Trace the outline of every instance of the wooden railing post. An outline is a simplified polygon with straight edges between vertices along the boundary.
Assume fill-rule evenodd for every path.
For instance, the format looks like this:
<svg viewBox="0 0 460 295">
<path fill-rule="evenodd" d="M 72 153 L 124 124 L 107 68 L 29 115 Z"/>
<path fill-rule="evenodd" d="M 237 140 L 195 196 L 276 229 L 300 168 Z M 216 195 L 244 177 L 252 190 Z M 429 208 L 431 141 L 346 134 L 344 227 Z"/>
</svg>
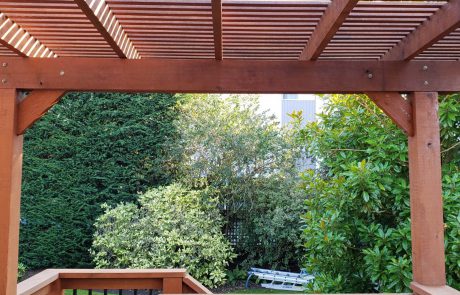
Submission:
<svg viewBox="0 0 460 295">
<path fill-rule="evenodd" d="M 163 280 L 163 284 L 162 293 L 165 294 L 182 294 L 182 282 L 183 278 L 181 277 L 173 277 L 169 278 L 164 278 Z"/>
<path fill-rule="evenodd" d="M 17 286 L 18 249 L 19 237 L 20 199 L 22 166 L 22 155 L 23 135 L 16 135 L 17 115 L 17 105 L 18 107 L 17 93 L 15 89 L 1 89 L 0 92 L 0 295 L 15 295 Z"/>
<path fill-rule="evenodd" d="M 446 285 L 444 245 L 444 232 L 441 175 L 440 136 L 438 113 L 438 96 L 436 92 L 416 92 L 411 94 L 411 98 L 413 113 L 414 134 L 408 138 L 409 148 L 410 205 L 411 209 L 411 226 L 412 248 L 413 278 L 414 283 L 425 286 L 441 286 Z"/>
</svg>

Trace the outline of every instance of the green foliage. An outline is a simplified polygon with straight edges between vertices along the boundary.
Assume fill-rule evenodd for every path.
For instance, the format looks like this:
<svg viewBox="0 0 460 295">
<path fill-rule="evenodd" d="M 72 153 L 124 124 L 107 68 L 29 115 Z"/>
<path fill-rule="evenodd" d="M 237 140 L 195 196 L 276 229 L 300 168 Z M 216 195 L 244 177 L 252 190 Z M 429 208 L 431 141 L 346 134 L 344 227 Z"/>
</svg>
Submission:
<svg viewBox="0 0 460 295">
<path fill-rule="evenodd" d="M 238 282 L 244 281 L 247 277 L 248 276 L 246 268 L 241 268 L 237 266 L 232 270 L 228 270 L 227 273 L 228 282 L 231 286 L 231 284 L 235 284 Z"/>
<path fill-rule="evenodd" d="M 114 208 L 106 208 L 106 212 L 97 219 L 96 226 L 97 230 L 94 239 L 92 250 L 93 257 L 97 267 L 102 268 L 186 268 L 191 275 L 208 287 L 216 287 L 225 282 L 226 268 L 229 262 L 234 256 L 230 245 L 221 232 L 222 220 L 218 209 L 216 200 L 210 190 L 190 190 L 180 185 L 175 184 L 149 191 L 139 198 L 140 207 L 133 203 L 121 204 Z"/>
<path fill-rule="evenodd" d="M 259 109 L 257 97 L 246 95 L 234 95 L 226 98 L 216 95 L 194 95 L 181 105 L 181 113 L 175 125 L 180 133 L 179 141 L 173 142 L 171 159 L 178 159 L 174 166 L 178 181 L 195 188 L 210 187 L 218 194 L 220 207 L 226 222 L 226 231 L 238 230 L 239 240 L 235 246 L 241 260 L 246 260 L 243 265 L 254 265 L 277 268 L 287 268 L 291 265 L 297 266 L 297 262 L 300 242 L 299 217 L 302 212 L 302 204 L 304 197 L 300 192 L 295 190 L 298 179 L 295 163 L 299 156 L 299 150 L 292 139 L 293 129 L 281 129 L 277 122 Z"/>
<path fill-rule="evenodd" d="M 138 192 L 143 192 L 149 187 L 168 182 L 168 178 L 163 169 L 164 142 L 176 134 L 172 121 L 177 115 L 176 106 L 178 97 L 170 94 L 113 94 L 71 93 L 52 109 L 26 133 L 24 151 L 24 163 L 21 217 L 21 232 L 20 251 L 21 259 L 32 269 L 51 267 L 87 267 L 92 264 L 88 252 L 93 232 L 93 223 L 97 216 L 102 213 L 100 204 L 105 202 L 112 204 L 136 200 Z"/>
<path fill-rule="evenodd" d="M 18 266 L 18 280 L 20 280 L 25 274 L 27 270 L 26 266 L 23 263 L 19 263 Z"/>
<path fill-rule="evenodd" d="M 309 124 L 300 134 L 309 153 L 320 161 L 320 171 L 307 171 L 303 176 L 303 187 L 308 196 L 304 218 L 304 244 L 306 252 L 304 266 L 316 275 L 316 279 L 308 287 L 308 291 L 321 293 L 336 292 L 406 292 L 412 277 L 411 268 L 410 217 L 408 175 L 407 138 L 367 97 L 354 95 L 333 95 L 329 100 L 320 121 Z M 453 95 L 442 99 L 440 107 L 443 170 L 444 206 L 445 210 L 447 267 L 449 285 L 460 288 L 460 177 L 459 163 L 460 113 L 460 95 Z"/>
</svg>

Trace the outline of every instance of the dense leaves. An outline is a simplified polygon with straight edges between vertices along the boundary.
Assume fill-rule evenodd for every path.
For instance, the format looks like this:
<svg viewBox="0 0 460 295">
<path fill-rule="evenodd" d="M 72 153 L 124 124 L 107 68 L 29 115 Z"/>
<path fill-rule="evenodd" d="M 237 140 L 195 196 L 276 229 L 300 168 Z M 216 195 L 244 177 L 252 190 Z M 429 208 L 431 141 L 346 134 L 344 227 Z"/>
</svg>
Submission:
<svg viewBox="0 0 460 295">
<path fill-rule="evenodd" d="M 170 94 L 103 94 L 82 93 L 68 95 L 26 133 L 24 151 L 24 168 L 21 215 L 21 236 L 20 249 L 21 259 L 29 268 L 62 267 L 85 267 L 91 264 L 88 250 L 90 246 L 93 232 L 93 222 L 102 211 L 100 204 L 105 202 L 112 204 L 136 200 L 138 192 L 145 192 L 147 187 L 152 187 L 168 181 L 163 168 L 164 142 L 175 136 L 175 130 L 172 121 L 178 114 L 175 108 L 178 97 Z"/>
<path fill-rule="evenodd" d="M 299 156 L 299 150 L 292 136 L 294 129 L 282 129 L 274 119 L 259 109 L 257 97 L 246 95 L 234 95 L 227 97 L 215 95 L 193 95 L 180 107 L 181 113 L 176 122 L 176 127 L 181 136 L 170 149 L 173 153 L 171 159 L 180 159 L 174 166 L 177 171 L 177 181 L 196 188 L 211 187 L 218 196 L 219 205 L 226 222 L 226 232 L 235 236 L 236 249 L 244 266 L 255 265 L 276 268 L 287 268 L 291 265 L 297 266 L 297 262 L 300 242 L 299 217 L 302 211 L 303 194 L 296 189 L 298 180 L 296 166 L 296 162 Z"/>
<path fill-rule="evenodd" d="M 304 218 L 304 244 L 306 252 L 304 264 L 317 278 L 308 286 L 308 290 L 320 293 L 337 292 L 396 292 L 407 291 L 412 278 L 411 269 L 410 221 L 407 147 L 405 136 L 367 97 L 334 95 L 330 98 L 320 121 L 309 124 L 300 134 L 309 152 L 319 160 L 319 171 L 307 171 L 303 177 L 303 186 L 309 197 L 306 202 L 307 209 Z M 460 124 L 460 95 L 443 97 L 440 106 L 444 198 L 448 279 L 450 285 L 460 288 L 460 181 L 459 156 Z"/>
<path fill-rule="evenodd" d="M 234 256 L 229 243 L 221 232 L 222 220 L 214 195 L 209 189 L 199 190 L 190 190 L 180 185 L 176 184 L 149 191 L 139 198 L 140 207 L 131 203 L 118 205 L 114 208 L 110 208 L 96 221 L 96 231 L 92 251 L 96 265 L 101 268 L 185 268 L 195 278 L 208 287 L 215 287 L 225 282 L 225 272 L 229 262 Z"/>
</svg>

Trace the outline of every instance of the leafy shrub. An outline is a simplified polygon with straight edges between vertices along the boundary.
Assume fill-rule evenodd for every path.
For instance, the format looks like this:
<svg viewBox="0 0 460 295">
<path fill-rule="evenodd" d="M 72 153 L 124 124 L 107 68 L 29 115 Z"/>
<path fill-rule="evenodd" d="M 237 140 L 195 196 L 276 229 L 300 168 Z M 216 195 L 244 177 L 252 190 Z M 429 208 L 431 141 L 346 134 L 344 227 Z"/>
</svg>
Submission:
<svg viewBox="0 0 460 295">
<path fill-rule="evenodd" d="M 280 128 L 278 122 L 259 109 L 257 96 L 248 95 L 233 95 L 225 98 L 217 95 L 193 95 L 180 106 L 181 113 L 175 123 L 180 136 L 170 149 L 172 160 L 176 158 L 177 181 L 196 188 L 211 187 L 218 195 L 219 206 L 226 222 L 225 229 L 226 234 L 236 232 L 236 248 L 242 267 L 258 265 L 262 267 L 287 268 L 292 265 L 297 266 L 300 244 L 299 217 L 302 212 L 302 203 L 305 195 L 296 190 L 299 178 L 295 163 L 299 156 L 299 150 L 291 135 L 295 129 Z"/>
<path fill-rule="evenodd" d="M 131 203 L 118 205 L 115 209 L 106 207 L 105 213 L 98 218 L 95 225 L 97 229 L 94 238 L 92 249 L 92 253 L 96 266 L 100 268 L 174 268 L 185 267 L 191 275 L 208 287 L 215 287 L 224 283 L 226 275 L 226 268 L 234 255 L 228 242 L 221 232 L 222 220 L 218 210 L 216 200 L 210 190 L 190 190 L 176 184 L 149 191 L 139 198 L 140 207 Z"/>
<path fill-rule="evenodd" d="M 23 263 L 19 263 L 18 266 L 18 280 L 20 280 L 25 274 L 27 270 L 26 266 Z"/>
<path fill-rule="evenodd" d="M 338 292 L 407 292 L 412 277 L 411 268 L 411 253 L 407 142 L 406 136 L 366 97 L 354 95 L 335 95 L 330 98 L 320 121 L 309 124 L 301 133 L 308 150 L 320 161 L 320 171 L 307 171 L 303 177 L 303 186 L 309 197 L 306 202 L 304 237 L 305 252 L 304 265 L 309 271 L 317 274 L 315 281 L 308 286 L 308 290 L 319 293 Z M 442 99 L 440 106 L 443 176 L 444 215 L 446 226 L 446 265 L 449 285 L 460 288 L 460 204 L 459 200 L 460 174 L 459 166 L 460 112 L 460 95 L 453 95 Z"/>
<path fill-rule="evenodd" d="M 164 142 L 175 137 L 175 131 L 172 121 L 177 115 L 176 104 L 179 97 L 168 94 L 148 94 L 70 93 L 29 130 L 25 134 L 21 224 L 20 255 L 22 261 L 32 269 L 52 267 L 91 267 L 91 261 L 88 251 L 91 245 L 93 230 L 93 222 L 102 211 L 100 205 L 105 202 L 112 204 L 135 201 L 139 192 L 145 192 L 146 188 L 169 182 L 169 176 L 163 169 Z"/>
</svg>

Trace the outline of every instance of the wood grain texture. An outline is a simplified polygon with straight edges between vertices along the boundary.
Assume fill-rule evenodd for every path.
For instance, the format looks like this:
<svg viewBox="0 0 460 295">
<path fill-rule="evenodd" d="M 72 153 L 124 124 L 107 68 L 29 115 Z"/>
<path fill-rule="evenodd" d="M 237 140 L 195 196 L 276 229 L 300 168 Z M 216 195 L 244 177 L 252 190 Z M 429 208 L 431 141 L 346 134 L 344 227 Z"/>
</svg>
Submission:
<svg viewBox="0 0 460 295">
<path fill-rule="evenodd" d="M 155 59 L 132 60 L 113 58 L 67 58 L 47 59 L 15 58 L 0 58 L 0 62 L 6 62 L 10 65 L 6 68 L 0 67 L 0 78 L 5 78 L 5 83 L 0 83 L 0 88 L 37 89 L 48 89 L 73 91 L 119 91 L 134 92 L 138 91 L 153 92 L 249 93 L 359 93 L 388 91 L 392 92 L 429 91 L 449 92 L 460 91 L 460 62 L 442 61 L 424 62 L 420 61 L 402 62 L 354 61 L 281 61 L 229 60 L 217 61 L 213 59 L 207 60 L 189 60 Z M 421 70 L 425 66 L 429 67 L 427 71 Z"/>
<path fill-rule="evenodd" d="M 23 137 L 16 134 L 17 104 L 17 94 L 15 89 L 1 89 L 0 94 L 0 203 L 0 294 L 11 295 L 16 294 L 19 238 L 20 200 L 21 186 L 23 142 Z"/>
<path fill-rule="evenodd" d="M 212 9 L 213 27 L 214 43 L 215 59 L 218 60 L 222 60 L 223 58 L 223 52 L 222 19 L 222 0 L 212 0 Z"/>
<path fill-rule="evenodd" d="M 412 109 L 411 103 L 403 98 L 400 93 L 396 92 L 370 92 L 367 95 L 390 119 L 408 135 L 413 136 Z"/>
<path fill-rule="evenodd" d="M 56 104 L 65 93 L 65 91 L 61 90 L 37 90 L 33 91 L 19 103 L 18 109 L 17 134 L 23 134 L 33 123 L 39 119 L 55 104 Z"/>
<path fill-rule="evenodd" d="M 187 274 L 183 279 L 184 284 L 187 285 L 190 289 L 194 291 L 194 293 L 201 294 L 213 294 L 211 291 L 201 284 L 201 283 L 191 276 Z"/>
<path fill-rule="evenodd" d="M 134 46 L 115 16 L 104 0 L 74 0 L 75 2 L 90 21 L 114 51 L 120 58 L 139 58 L 138 53 Z"/>
<path fill-rule="evenodd" d="M 40 41 L 35 38 L 28 32 L 22 28 L 16 23 L 9 18 L 3 13 L 0 13 L 0 44 L 6 47 L 13 52 L 20 56 L 25 57 L 55 57 L 55 53 L 47 47 L 43 45 Z"/>
<path fill-rule="evenodd" d="M 438 113 L 438 95 L 434 92 L 416 92 L 411 94 L 413 113 L 414 135 L 408 137 L 409 149 L 409 167 L 410 189 L 411 221 L 413 280 L 418 284 L 430 286 L 442 286 L 446 284 L 445 269 L 444 238 L 443 208 L 442 199 L 441 174 L 440 135 Z"/>
<path fill-rule="evenodd" d="M 339 29 L 347 17 L 358 2 L 358 0 L 332 0 L 325 12 L 323 14 L 318 24 L 310 37 L 299 58 L 301 60 L 315 60 L 318 58 Z"/>
<path fill-rule="evenodd" d="M 389 51 L 383 56 L 382 60 L 408 60 L 413 58 L 426 49 L 456 29 L 460 27 L 460 0 L 451 0 L 437 11 L 430 19 L 426 21 Z"/>
</svg>

